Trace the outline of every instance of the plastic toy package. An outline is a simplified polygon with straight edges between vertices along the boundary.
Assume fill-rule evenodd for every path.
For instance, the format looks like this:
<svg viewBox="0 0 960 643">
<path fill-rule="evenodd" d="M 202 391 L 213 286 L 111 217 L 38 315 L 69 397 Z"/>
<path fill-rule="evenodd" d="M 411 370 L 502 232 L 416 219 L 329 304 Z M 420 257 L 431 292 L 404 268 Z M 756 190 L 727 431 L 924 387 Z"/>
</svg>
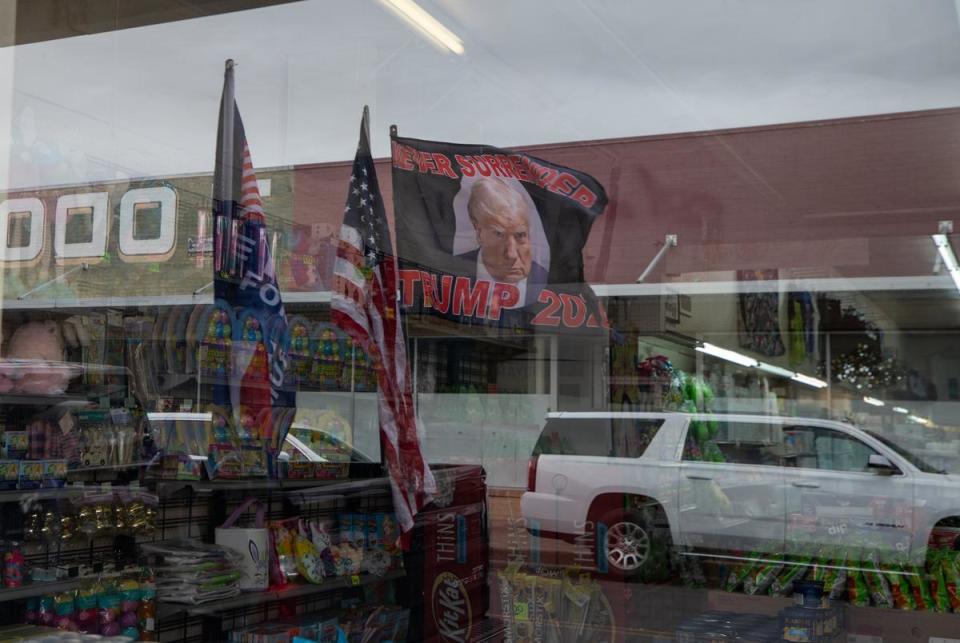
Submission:
<svg viewBox="0 0 960 643">
<path fill-rule="evenodd" d="M 348 607 L 316 614 L 309 614 L 282 621 L 275 621 L 244 627 L 230 632 L 228 640 L 232 643 L 344 643 L 379 642 L 406 643 L 410 618 L 409 610 L 390 604 L 384 604 L 374 607 Z"/>
<path fill-rule="evenodd" d="M 153 573 L 149 568 L 140 568 L 114 575 L 90 579 L 77 589 L 49 596 L 28 599 L 24 613 L 24 623 L 31 625 L 40 625 L 83 634 L 97 634 L 109 637 L 121 636 L 138 641 L 156 641 L 156 588 Z"/>
<path fill-rule="evenodd" d="M 142 551 L 156 559 L 155 565 L 157 593 L 160 599 L 166 601 L 191 604 L 205 603 L 235 596 L 241 593 L 238 585 L 241 575 L 238 567 L 239 559 L 237 554 L 223 547 L 184 540 L 142 544 Z"/>
<path fill-rule="evenodd" d="M 402 553 L 396 546 L 396 523 L 393 514 L 373 513 L 369 514 L 340 514 L 340 529 L 333 529 L 330 522 L 294 518 L 272 523 L 270 527 L 270 539 L 272 550 L 270 565 L 272 586 L 282 586 L 302 578 L 309 583 L 321 583 L 324 578 L 350 576 L 365 573 L 381 577 L 391 570 L 402 568 Z"/>
<path fill-rule="evenodd" d="M 55 547 L 62 543 L 84 541 L 117 534 L 146 536 L 155 532 L 158 500 L 156 495 L 140 488 L 114 487 L 110 489 L 93 489 L 65 505 L 34 506 L 24 513 L 24 537 L 25 541 L 40 542 Z"/>
</svg>

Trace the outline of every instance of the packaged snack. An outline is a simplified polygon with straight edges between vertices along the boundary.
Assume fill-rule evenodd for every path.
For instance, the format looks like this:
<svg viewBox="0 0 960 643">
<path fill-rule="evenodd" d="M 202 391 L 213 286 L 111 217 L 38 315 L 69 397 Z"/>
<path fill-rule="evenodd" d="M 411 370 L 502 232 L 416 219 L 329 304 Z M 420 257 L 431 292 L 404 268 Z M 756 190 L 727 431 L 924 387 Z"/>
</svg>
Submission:
<svg viewBox="0 0 960 643">
<path fill-rule="evenodd" d="M 744 593 L 751 595 L 765 592 L 783 568 L 783 561 L 772 561 L 760 564 L 753 569 L 744 579 Z"/>
<path fill-rule="evenodd" d="M 66 460 L 48 460 L 43 462 L 42 486 L 46 488 L 56 488 L 63 487 L 66 482 L 68 466 Z"/>
<path fill-rule="evenodd" d="M 912 610 L 916 608 L 911 588 L 908 580 L 901 566 L 897 566 L 892 569 L 885 572 L 884 573 L 888 581 L 894 606 L 895 608 L 905 610 Z"/>
<path fill-rule="evenodd" d="M 298 576 L 295 547 L 296 534 L 294 530 L 282 524 L 276 530 L 276 549 L 279 569 L 283 578 L 288 582 L 294 579 Z"/>
<path fill-rule="evenodd" d="M 753 562 L 748 560 L 732 567 L 728 573 L 724 585 L 724 590 L 730 592 L 736 591 L 740 585 L 751 572 L 754 566 Z M 757 557 L 757 554 L 751 554 L 751 558 Z"/>
<path fill-rule="evenodd" d="M 294 547 L 297 568 L 301 575 L 309 582 L 315 584 L 322 583 L 324 567 L 320 553 L 308 537 L 299 533 L 295 536 Z"/>
<path fill-rule="evenodd" d="M 56 620 L 54 599 L 50 596 L 45 596 L 40 599 L 38 609 L 38 616 L 37 623 L 43 626 L 52 627 Z"/>
<path fill-rule="evenodd" d="M 875 551 L 864 558 L 867 569 L 864 573 L 864 577 L 870 592 L 873 603 L 876 607 L 890 608 L 894 606 L 892 593 L 889 584 L 877 565 Z"/>
<path fill-rule="evenodd" d="M 785 570 L 770 584 L 769 593 L 772 596 L 789 596 L 793 594 L 794 583 L 803 580 L 807 573 L 809 564 L 811 559 L 808 557 L 801 557 L 787 566 Z"/>
<path fill-rule="evenodd" d="M 15 588 L 23 585 L 25 560 L 18 543 L 12 542 L 7 545 L 7 548 L 3 555 L 3 561 L 2 578 L 4 586 L 8 588 Z"/>
<path fill-rule="evenodd" d="M 338 576 L 346 576 L 360 573 L 362 568 L 363 554 L 363 550 L 349 542 L 347 543 L 334 546 L 332 550 L 336 574 Z"/>
<path fill-rule="evenodd" d="M 98 600 L 99 613 L 98 617 L 100 629 L 100 633 L 105 636 L 115 636 L 119 635 L 121 628 L 119 622 L 122 613 L 120 605 L 121 601 L 120 594 L 111 591 L 107 593 L 101 594 Z"/>
<path fill-rule="evenodd" d="M 535 577 L 532 583 L 532 602 L 533 640 L 554 643 L 562 643 L 562 634 L 559 619 L 559 609 L 562 596 L 562 579 Z"/>
<path fill-rule="evenodd" d="M 17 488 L 19 483 L 20 467 L 20 462 L 15 460 L 2 460 L 0 463 L 0 489 L 8 490 Z"/>
<path fill-rule="evenodd" d="M 851 605 L 865 607 L 870 605 L 870 592 L 861 570 L 854 568 L 847 571 L 847 582 L 848 600 Z"/>
<path fill-rule="evenodd" d="M 930 588 L 933 600 L 935 610 L 941 612 L 952 612 L 946 580 L 942 563 L 944 551 L 940 550 L 931 550 L 928 556 L 928 565 L 930 572 L 927 577 L 930 579 Z"/>
<path fill-rule="evenodd" d="M 208 465 L 208 469 L 212 479 L 237 479 L 243 477 L 243 463 L 240 449 L 231 444 L 219 443 L 209 445 Z"/>
<path fill-rule="evenodd" d="M 19 489 L 34 489 L 41 488 L 43 483 L 44 465 L 43 461 L 20 461 L 20 474 Z"/>
<path fill-rule="evenodd" d="M 353 514 L 338 514 L 339 532 L 339 539 L 338 544 L 353 542 Z"/>
<path fill-rule="evenodd" d="M 26 458 L 29 450 L 29 434 L 25 431 L 7 431 L 3 433 L 3 454 L 5 459 L 12 460 L 22 460 Z"/>
<path fill-rule="evenodd" d="M 34 597 L 27 600 L 25 605 L 24 622 L 29 625 L 37 625 L 39 616 L 38 612 L 39 608 L 39 597 Z"/>
<path fill-rule="evenodd" d="M 913 567 L 907 577 L 911 588 L 916 609 L 921 610 L 934 610 L 934 603 L 929 588 L 929 582 L 922 568 Z"/>
<path fill-rule="evenodd" d="M 366 514 L 359 513 L 352 515 L 352 527 L 351 532 L 354 546 L 362 549 L 367 546 L 367 540 L 370 526 L 369 521 L 369 516 Z"/>
<path fill-rule="evenodd" d="M 240 454 L 243 476 L 247 478 L 259 478 L 266 477 L 268 473 L 267 455 L 264 449 L 264 444 L 260 441 L 244 441 L 241 445 L 240 450 Z"/>
<path fill-rule="evenodd" d="M 77 591 L 77 595 L 75 601 L 75 614 L 78 631 L 84 633 L 95 634 L 99 633 L 99 627 L 97 607 L 101 589 L 100 583 L 91 583 L 91 584 L 83 586 Z"/>
<path fill-rule="evenodd" d="M 75 631 L 77 628 L 75 616 L 75 610 L 74 597 L 73 593 L 65 592 L 54 596 L 54 602 L 55 620 L 54 625 L 57 629 Z"/>
<path fill-rule="evenodd" d="M 960 552 L 954 551 L 945 551 L 941 561 L 946 587 L 951 607 L 954 612 L 960 611 L 960 595 L 958 595 L 958 586 L 960 586 L 960 568 L 958 568 L 958 556 Z"/>
<path fill-rule="evenodd" d="M 822 559 L 814 568 L 812 576 L 813 580 L 821 580 L 824 584 L 824 592 L 830 599 L 835 600 L 841 598 L 847 591 L 848 573 L 845 568 L 846 560 L 846 556 L 842 556 L 836 559 Z"/>
<path fill-rule="evenodd" d="M 144 641 L 157 641 L 156 626 L 156 590 L 152 574 L 146 573 L 141 578 L 140 602 L 137 610 L 138 626 L 140 631 L 139 640 Z"/>
</svg>

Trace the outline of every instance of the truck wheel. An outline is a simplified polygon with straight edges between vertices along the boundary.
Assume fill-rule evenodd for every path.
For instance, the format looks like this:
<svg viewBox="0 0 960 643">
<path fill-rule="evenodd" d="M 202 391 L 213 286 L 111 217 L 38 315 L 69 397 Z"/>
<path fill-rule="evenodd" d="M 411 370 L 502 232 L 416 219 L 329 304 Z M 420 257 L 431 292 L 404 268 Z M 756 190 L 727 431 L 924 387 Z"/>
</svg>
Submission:
<svg viewBox="0 0 960 643">
<path fill-rule="evenodd" d="M 639 509 L 617 508 L 604 513 L 595 523 L 595 542 L 598 548 L 596 560 L 601 573 L 605 572 L 608 578 L 630 582 L 653 580 L 657 570 L 664 568 L 669 551 L 669 532 L 656 524 L 657 511 L 653 509 Z"/>
</svg>

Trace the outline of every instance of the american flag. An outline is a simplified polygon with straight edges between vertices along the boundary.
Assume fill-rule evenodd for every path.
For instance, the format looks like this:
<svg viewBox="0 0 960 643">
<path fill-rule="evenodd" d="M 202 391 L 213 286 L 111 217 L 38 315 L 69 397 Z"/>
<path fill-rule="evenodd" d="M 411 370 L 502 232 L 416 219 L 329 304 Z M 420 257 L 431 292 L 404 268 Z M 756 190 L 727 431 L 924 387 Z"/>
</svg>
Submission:
<svg viewBox="0 0 960 643">
<path fill-rule="evenodd" d="M 399 317 L 397 298 L 398 270 L 369 145 L 368 117 L 365 109 L 357 153 L 354 161 L 335 260 L 332 317 L 335 324 L 342 328 L 369 354 L 380 355 L 378 398 L 381 440 L 393 494 L 395 510 L 401 530 L 401 543 L 407 548 L 415 516 L 436 491 L 435 481 L 422 453 L 416 427 L 410 373 L 403 330 Z"/>
<path fill-rule="evenodd" d="M 279 407 L 295 407 L 294 392 L 283 388 L 286 356 L 282 338 L 286 335 L 287 321 L 275 272 L 258 184 L 243 124 L 234 96 L 233 61 L 227 61 L 219 121 L 213 196 L 214 246 L 214 296 L 231 306 L 248 327 L 235 330 L 231 354 L 231 368 L 227 380 L 214 385 L 214 403 L 232 407 L 236 423 L 243 414 L 256 421 L 261 438 L 274 450 L 282 448 L 285 427 L 274 427 L 272 410 Z"/>
</svg>

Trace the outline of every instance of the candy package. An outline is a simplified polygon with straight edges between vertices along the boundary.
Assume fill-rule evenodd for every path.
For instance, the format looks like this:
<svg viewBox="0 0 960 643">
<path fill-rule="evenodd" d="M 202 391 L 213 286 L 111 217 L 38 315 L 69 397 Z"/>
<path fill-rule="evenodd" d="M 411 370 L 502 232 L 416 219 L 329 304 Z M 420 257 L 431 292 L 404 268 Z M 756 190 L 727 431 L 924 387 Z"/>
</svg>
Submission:
<svg viewBox="0 0 960 643">
<path fill-rule="evenodd" d="M 769 561 L 757 565 L 744 579 L 744 593 L 751 595 L 765 592 L 771 584 L 782 570 L 784 565 L 782 561 Z"/>
<path fill-rule="evenodd" d="M 893 596 L 888 581 L 877 565 L 875 553 L 871 553 L 865 557 L 865 562 L 867 569 L 863 572 L 865 580 L 870 592 L 870 596 L 874 606 L 878 607 L 889 608 L 894 606 Z"/>
<path fill-rule="evenodd" d="M 894 607 L 898 609 L 907 610 L 912 610 L 916 608 L 912 592 L 909 581 L 902 568 L 898 566 L 890 570 L 884 572 L 889 584 Z"/>
</svg>

